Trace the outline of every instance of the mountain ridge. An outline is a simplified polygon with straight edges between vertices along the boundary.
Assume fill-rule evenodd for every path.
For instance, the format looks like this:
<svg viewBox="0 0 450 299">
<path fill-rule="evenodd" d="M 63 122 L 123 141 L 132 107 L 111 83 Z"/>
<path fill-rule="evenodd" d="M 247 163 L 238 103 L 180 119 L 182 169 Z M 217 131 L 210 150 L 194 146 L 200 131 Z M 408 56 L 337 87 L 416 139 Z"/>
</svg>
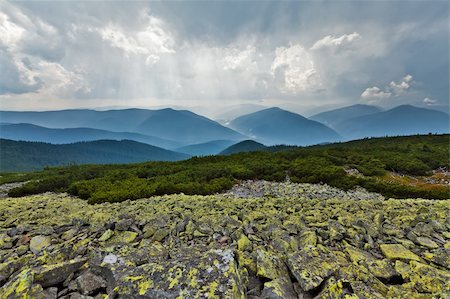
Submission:
<svg viewBox="0 0 450 299">
<path fill-rule="evenodd" d="M 313 120 L 318 121 L 332 128 L 338 123 L 348 119 L 371 114 L 383 111 L 381 108 L 375 106 L 363 104 L 354 104 L 356 105 L 347 106 L 330 110 L 318 113 L 309 117 L 309 119 Z"/>
<path fill-rule="evenodd" d="M 400 105 L 388 110 L 373 114 L 358 117 L 346 120 L 336 125 L 336 130 L 348 139 L 355 139 L 369 137 L 396 136 L 403 135 L 410 135 L 434 133 L 448 133 L 450 130 L 450 116 L 444 112 L 410 105 Z"/>
<path fill-rule="evenodd" d="M 230 122 L 230 127 L 251 138 L 266 145 L 286 144 L 297 145 L 308 145 L 326 142 L 331 142 L 340 140 L 339 134 L 332 129 L 318 122 L 309 119 L 299 114 L 284 110 L 278 107 L 273 107 L 239 117 Z"/>
</svg>

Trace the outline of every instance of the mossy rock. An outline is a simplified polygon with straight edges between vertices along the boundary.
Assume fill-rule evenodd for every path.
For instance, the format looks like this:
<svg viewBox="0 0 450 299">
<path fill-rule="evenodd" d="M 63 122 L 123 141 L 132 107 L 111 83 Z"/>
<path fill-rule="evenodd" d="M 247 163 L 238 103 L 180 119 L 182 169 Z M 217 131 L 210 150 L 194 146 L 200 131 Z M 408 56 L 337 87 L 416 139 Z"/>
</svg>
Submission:
<svg viewBox="0 0 450 299">
<path fill-rule="evenodd" d="M 381 243 L 380 248 L 384 255 L 389 259 L 394 260 L 398 259 L 399 260 L 410 261 L 408 260 L 421 261 L 420 257 L 400 244 L 382 244 Z"/>
<path fill-rule="evenodd" d="M 211 250 L 202 254 L 194 259 L 190 258 L 182 262 L 178 260 L 170 260 L 148 263 L 135 268 L 131 271 L 125 271 L 116 270 L 116 278 L 118 286 L 118 294 L 125 297 L 134 294 L 146 297 L 155 298 L 226 298 L 245 298 L 245 273 L 240 270 L 235 262 L 234 253 L 230 250 Z"/>
<path fill-rule="evenodd" d="M 287 267 L 281 258 L 273 252 L 268 251 L 262 248 L 256 248 L 257 272 L 257 276 L 270 279 L 274 279 L 281 278 L 289 276 Z"/>
<path fill-rule="evenodd" d="M 325 278 L 329 277 L 332 273 L 338 269 L 340 265 L 336 256 L 328 250 L 322 246 L 314 247 L 306 248 L 295 253 L 289 255 L 287 261 L 288 266 L 291 272 L 297 280 L 304 291 L 309 291 L 319 286 L 323 282 Z"/>
</svg>

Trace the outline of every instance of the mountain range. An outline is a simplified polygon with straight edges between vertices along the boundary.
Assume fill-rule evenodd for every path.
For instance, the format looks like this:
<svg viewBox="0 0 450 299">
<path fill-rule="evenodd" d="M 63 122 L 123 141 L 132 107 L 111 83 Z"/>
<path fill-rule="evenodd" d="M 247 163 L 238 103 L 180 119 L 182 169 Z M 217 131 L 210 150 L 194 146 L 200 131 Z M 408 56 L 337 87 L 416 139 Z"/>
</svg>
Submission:
<svg viewBox="0 0 450 299">
<path fill-rule="evenodd" d="M 232 140 L 239 141 L 247 138 L 229 128 L 225 127 L 214 121 L 186 110 L 176 110 L 168 108 L 157 110 L 133 109 L 98 111 L 84 109 L 80 110 L 68 110 L 36 112 L 26 112 L 4 111 L 0 111 L 0 121 L 3 123 L 27 123 L 49 128 L 85 128 L 98 129 L 116 132 L 120 132 L 137 133 L 162 139 L 175 141 L 180 146 L 217 140 Z"/>
<path fill-rule="evenodd" d="M 409 105 L 402 105 L 386 111 L 382 111 L 375 113 L 344 120 L 334 125 L 335 129 L 348 139 L 358 139 L 366 137 L 375 137 L 436 133 L 448 133 L 450 130 L 450 117 L 447 113 L 435 110 L 417 107 Z"/>
<path fill-rule="evenodd" d="M 73 157 L 75 148 L 86 153 L 85 147 L 98 149 L 97 144 L 88 142 L 108 139 L 107 146 L 116 147 L 119 152 L 112 158 L 105 159 L 97 152 L 89 152 L 94 159 L 87 157 L 69 158 L 81 163 L 108 163 L 149 160 L 168 160 L 225 153 L 262 149 L 260 145 L 269 146 L 281 144 L 303 146 L 371 137 L 437 133 L 450 133 L 450 114 L 441 111 L 404 105 L 385 110 L 370 105 L 354 105 L 320 113 L 307 118 L 295 113 L 275 107 L 261 110 L 240 116 L 225 125 L 186 110 L 163 109 L 157 110 L 133 109 L 99 111 L 87 109 L 35 112 L 0 111 L 0 138 L 10 139 L 1 143 L 2 159 L 13 160 L 18 153 L 10 150 L 13 141 L 35 141 L 19 145 L 27 149 L 22 153 L 32 152 L 30 148 L 37 147 L 36 155 L 45 155 L 41 150 L 45 148 L 51 153 L 57 153 L 67 157 Z M 138 155 L 132 154 L 130 158 L 123 152 L 124 144 L 132 144 L 143 151 Z M 155 149 L 164 150 L 171 150 L 169 156 L 157 156 Z M 64 151 L 55 151 L 52 145 L 78 143 L 84 144 L 58 147 Z M 57 165 L 65 161 L 52 162 L 47 160 L 38 165 Z M 246 141 L 230 149 L 226 149 L 244 140 L 250 140 L 254 142 Z M 249 110 L 262 108 L 257 106 L 248 106 Z M 48 143 L 45 147 L 40 142 Z"/>
<path fill-rule="evenodd" d="M 149 136 L 137 133 L 123 132 L 114 132 L 105 130 L 89 128 L 48 128 L 31 124 L 26 124 L 22 123 L 18 124 L 8 124 L 0 124 L 0 137 L 18 141 L 33 141 L 50 143 L 55 144 L 64 144 L 85 141 L 90 141 L 106 139 L 109 140 L 121 140 L 126 139 L 148 144 L 169 149 L 178 147 L 183 144 L 176 141 L 163 139 L 157 137 Z"/>
</svg>

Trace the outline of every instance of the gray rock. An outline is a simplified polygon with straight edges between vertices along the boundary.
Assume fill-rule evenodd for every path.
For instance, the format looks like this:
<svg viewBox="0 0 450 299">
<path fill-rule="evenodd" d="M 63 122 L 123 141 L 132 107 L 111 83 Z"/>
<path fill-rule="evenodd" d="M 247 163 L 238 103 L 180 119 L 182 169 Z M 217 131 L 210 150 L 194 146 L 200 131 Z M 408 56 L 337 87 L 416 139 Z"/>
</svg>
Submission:
<svg viewBox="0 0 450 299">
<path fill-rule="evenodd" d="M 128 218 L 120 221 L 115 224 L 115 229 L 119 231 L 125 231 L 129 229 L 133 224 L 134 223 L 133 219 Z"/>
<path fill-rule="evenodd" d="M 48 236 L 39 235 L 32 238 L 31 237 L 30 244 L 30 249 L 33 253 L 37 254 L 38 253 L 42 250 L 47 247 L 51 244 L 51 238 L 52 237 Z"/>
<path fill-rule="evenodd" d="M 44 299 L 56 299 L 58 294 L 58 288 L 54 287 L 51 287 L 45 290 L 44 291 Z"/>
<path fill-rule="evenodd" d="M 297 293 L 296 293 L 290 280 L 285 278 L 280 278 L 264 283 L 264 288 L 261 294 L 261 298 L 266 299 L 298 299 Z"/>
<path fill-rule="evenodd" d="M 115 264 L 117 262 L 118 258 L 116 255 L 112 254 L 109 254 L 104 257 L 103 262 L 109 264 Z"/>
<path fill-rule="evenodd" d="M 34 282 L 39 284 L 43 287 L 48 287 L 56 285 L 65 281 L 69 275 L 78 270 L 87 260 L 71 260 L 71 261 L 54 265 L 40 267 L 35 270 Z"/>
<path fill-rule="evenodd" d="M 78 290 L 84 295 L 89 295 L 93 294 L 98 291 L 107 287 L 107 283 L 104 278 L 95 274 L 90 271 L 86 271 L 80 276 L 76 279 L 76 282 L 78 286 Z"/>
<path fill-rule="evenodd" d="M 68 295 L 63 298 L 70 299 L 94 299 L 94 297 L 90 296 L 83 295 L 78 293 L 72 293 Z"/>
</svg>

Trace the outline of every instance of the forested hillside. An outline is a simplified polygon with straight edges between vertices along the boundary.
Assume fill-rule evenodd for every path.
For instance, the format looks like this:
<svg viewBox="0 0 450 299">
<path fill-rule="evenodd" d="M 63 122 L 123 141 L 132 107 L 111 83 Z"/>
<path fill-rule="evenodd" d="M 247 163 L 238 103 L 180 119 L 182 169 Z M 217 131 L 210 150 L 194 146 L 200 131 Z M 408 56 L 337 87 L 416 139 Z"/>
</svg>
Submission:
<svg viewBox="0 0 450 299">
<path fill-rule="evenodd" d="M 70 144 L 56 145 L 39 142 L 33 142 L 15 141 L 4 139 L 0 139 L 0 171 L 4 172 L 9 171 L 22 171 L 41 170 L 47 166 L 58 166 L 76 164 L 101 164 L 124 163 L 134 163 L 148 161 L 174 161 L 188 158 L 189 155 L 171 151 L 161 148 L 129 140 L 116 141 L 114 140 L 102 140 L 87 142 L 79 142 Z"/>
</svg>

